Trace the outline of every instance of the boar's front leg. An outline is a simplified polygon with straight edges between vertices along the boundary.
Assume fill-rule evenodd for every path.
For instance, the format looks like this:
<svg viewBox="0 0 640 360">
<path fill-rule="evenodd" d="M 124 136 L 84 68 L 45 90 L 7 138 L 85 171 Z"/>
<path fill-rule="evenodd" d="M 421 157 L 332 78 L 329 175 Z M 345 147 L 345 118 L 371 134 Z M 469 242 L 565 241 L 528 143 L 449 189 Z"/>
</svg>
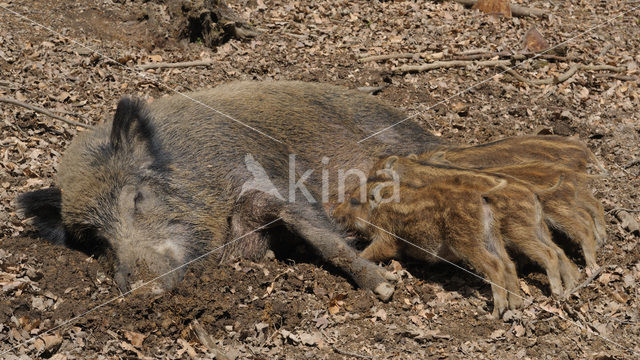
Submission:
<svg viewBox="0 0 640 360">
<path fill-rule="evenodd" d="M 321 207 L 311 204 L 297 204 L 287 203 L 280 212 L 280 216 L 285 224 L 290 230 L 304 238 L 320 255 L 323 259 L 347 273 L 360 287 L 372 290 L 381 300 L 388 300 L 394 292 L 394 287 L 384 280 L 394 278 L 384 270 L 368 260 L 358 256 L 356 252 L 350 247 L 346 243 L 330 221 Z"/>
<path fill-rule="evenodd" d="M 261 192 L 256 191 L 244 194 L 238 201 L 231 218 L 231 240 L 237 239 L 252 230 L 278 219 L 286 226 L 288 230 L 299 236 L 316 250 L 322 259 L 342 270 L 352 278 L 359 287 L 372 290 L 381 300 L 388 300 L 394 292 L 394 287 L 384 279 L 393 279 L 393 276 L 375 264 L 361 257 L 350 247 L 346 243 L 341 235 L 327 216 L 322 207 L 317 204 L 303 203 L 291 203 L 283 201 Z M 261 233 L 251 233 L 245 239 L 241 239 L 229 246 L 229 250 L 225 251 L 223 258 L 228 258 L 230 253 L 247 255 L 244 246 L 243 240 L 250 242 L 252 247 L 259 248 Z M 262 239 L 262 243 L 266 246 L 266 240 Z"/>
</svg>

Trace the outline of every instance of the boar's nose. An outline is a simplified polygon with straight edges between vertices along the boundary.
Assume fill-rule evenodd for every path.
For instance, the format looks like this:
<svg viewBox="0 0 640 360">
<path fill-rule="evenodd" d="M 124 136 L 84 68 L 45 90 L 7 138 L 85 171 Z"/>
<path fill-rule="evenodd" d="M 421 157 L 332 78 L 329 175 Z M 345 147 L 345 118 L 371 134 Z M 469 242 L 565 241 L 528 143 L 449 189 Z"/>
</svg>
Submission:
<svg viewBox="0 0 640 360">
<path fill-rule="evenodd" d="M 114 277 L 114 281 L 122 293 L 127 292 L 130 288 L 130 282 L 132 274 L 129 267 L 125 265 L 122 264 L 118 265 Z"/>
</svg>

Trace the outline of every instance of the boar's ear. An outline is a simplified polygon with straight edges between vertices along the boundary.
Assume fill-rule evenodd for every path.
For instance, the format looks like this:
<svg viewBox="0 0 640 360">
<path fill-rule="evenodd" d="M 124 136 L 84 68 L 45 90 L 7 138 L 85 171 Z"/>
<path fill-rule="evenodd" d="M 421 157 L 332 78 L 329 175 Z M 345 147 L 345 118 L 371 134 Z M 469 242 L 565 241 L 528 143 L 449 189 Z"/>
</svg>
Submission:
<svg viewBox="0 0 640 360">
<path fill-rule="evenodd" d="M 118 103 L 112 126 L 110 137 L 110 144 L 115 151 L 119 151 L 125 148 L 129 151 L 133 151 L 142 147 L 143 152 L 151 158 L 147 159 L 153 162 L 159 159 L 160 150 L 155 135 L 155 129 L 152 122 L 152 118 L 143 100 L 127 97 L 123 97 Z"/>
<path fill-rule="evenodd" d="M 61 210 L 61 190 L 57 188 L 48 188 L 26 193 L 19 196 L 17 200 L 18 207 L 27 218 L 34 218 L 34 224 L 42 237 L 56 244 L 65 244 L 67 241 L 67 234 L 62 223 Z"/>
<path fill-rule="evenodd" d="M 412 154 L 407 155 L 407 159 L 408 158 L 412 160 L 418 160 L 418 156 L 414 153 L 410 153 Z"/>
</svg>

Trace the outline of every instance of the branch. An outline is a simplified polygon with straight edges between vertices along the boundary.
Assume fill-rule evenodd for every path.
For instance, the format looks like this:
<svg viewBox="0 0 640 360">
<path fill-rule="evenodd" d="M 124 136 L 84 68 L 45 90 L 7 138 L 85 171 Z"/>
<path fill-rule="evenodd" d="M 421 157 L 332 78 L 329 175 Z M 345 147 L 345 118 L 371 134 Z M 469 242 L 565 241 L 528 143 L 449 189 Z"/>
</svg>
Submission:
<svg viewBox="0 0 640 360">
<path fill-rule="evenodd" d="M 601 266 L 585 280 L 585 281 L 566 293 L 565 298 L 567 298 L 571 295 L 575 293 L 579 290 L 589 285 L 594 279 L 600 275 L 604 268 L 604 266 Z"/>
<path fill-rule="evenodd" d="M 341 355 L 364 359 L 374 359 L 374 357 L 366 355 L 363 355 L 346 351 L 343 350 L 334 345 L 332 347 L 335 352 Z"/>
<path fill-rule="evenodd" d="M 522 17 L 526 16 L 535 17 L 540 17 L 545 16 L 548 12 L 544 10 L 535 8 L 529 8 L 520 6 L 515 4 L 510 4 L 511 10 L 513 16 Z M 476 4 L 477 0 L 453 0 L 456 2 L 466 6 L 472 6 Z"/>
<path fill-rule="evenodd" d="M 632 167 L 636 165 L 640 165 L 640 159 L 635 159 L 624 166 L 625 169 Z"/>
<path fill-rule="evenodd" d="M 419 58 L 419 54 L 405 53 L 396 53 L 394 54 L 380 55 L 364 57 L 360 58 L 358 61 L 362 63 L 367 62 L 385 60 L 401 58 L 411 58 L 415 59 Z"/>
<path fill-rule="evenodd" d="M 579 70 L 594 71 L 609 70 L 607 71 L 621 72 L 625 71 L 625 67 L 617 67 L 609 65 L 590 65 L 574 64 L 564 73 L 556 77 L 556 76 L 543 79 L 527 79 L 522 76 L 513 69 L 502 65 L 500 66 L 503 70 L 511 75 L 518 80 L 533 85 L 542 85 L 557 84 L 566 81 L 575 74 Z"/>
<path fill-rule="evenodd" d="M 595 74 L 594 76 L 597 78 L 612 78 L 617 80 L 626 81 L 636 81 L 640 80 L 638 77 L 612 74 L 603 73 L 601 74 Z"/>
<path fill-rule="evenodd" d="M 447 60 L 476 60 L 481 59 L 498 57 L 505 58 L 509 58 L 515 60 L 524 60 L 530 58 L 561 61 L 567 62 L 574 59 L 563 56 L 556 55 L 552 54 L 544 54 L 529 52 L 514 53 L 507 51 L 503 51 L 499 52 L 489 52 L 469 54 L 462 54 L 456 55 Z"/>
<path fill-rule="evenodd" d="M 511 64 L 511 60 L 500 60 L 478 61 L 456 60 L 449 61 L 438 61 L 421 65 L 404 65 L 397 68 L 395 72 L 399 73 L 414 72 L 427 71 L 435 69 L 443 68 L 460 67 L 465 67 L 471 65 L 482 67 L 493 66 L 506 66 Z"/>
<path fill-rule="evenodd" d="M 203 345 L 215 354 L 215 359 L 225 360 L 229 360 L 229 358 L 215 343 L 211 337 L 202 326 L 197 319 L 190 324 L 190 328 L 192 329 L 201 343 Z"/>
<path fill-rule="evenodd" d="M 86 128 L 90 128 L 90 125 L 84 124 L 71 120 L 65 118 L 57 115 L 48 110 L 31 105 L 25 103 L 14 99 L 8 98 L 0 97 L 0 102 L 7 103 L 23 107 L 28 109 L 48 116 L 66 123 L 73 126 L 77 126 Z"/>
<path fill-rule="evenodd" d="M 196 61 L 192 61 L 172 63 L 166 63 L 162 62 L 145 64 L 136 66 L 143 70 L 163 68 L 181 68 L 188 67 L 205 66 L 209 66 L 215 63 L 211 60 L 200 60 Z"/>
</svg>

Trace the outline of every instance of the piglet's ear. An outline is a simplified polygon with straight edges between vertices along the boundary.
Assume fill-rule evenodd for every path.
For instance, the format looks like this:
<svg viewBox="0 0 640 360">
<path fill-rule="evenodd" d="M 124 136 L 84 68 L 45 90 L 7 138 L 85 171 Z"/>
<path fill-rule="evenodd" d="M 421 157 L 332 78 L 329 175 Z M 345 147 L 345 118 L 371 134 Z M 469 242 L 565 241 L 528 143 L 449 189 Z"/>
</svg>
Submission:
<svg viewBox="0 0 640 360">
<path fill-rule="evenodd" d="M 387 158 L 386 162 L 385 160 L 384 168 L 390 170 L 397 170 L 397 162 L 399 158 L 397 158 L 399 157 L 394 155 Z"/>
<path fill-rule="evenodd" d="M 61 210 L 61 190 L 57 188 L 48 188 L 26 193 L 19 196 L 17 202 L 19 210 L 23 212 L 24 216 L 28 218 L 34 218 L 34 224 L 42 237 L 54 243 L 64 245 L 68 239 L 68 235 L 62 223 Z"/>
</svg>

